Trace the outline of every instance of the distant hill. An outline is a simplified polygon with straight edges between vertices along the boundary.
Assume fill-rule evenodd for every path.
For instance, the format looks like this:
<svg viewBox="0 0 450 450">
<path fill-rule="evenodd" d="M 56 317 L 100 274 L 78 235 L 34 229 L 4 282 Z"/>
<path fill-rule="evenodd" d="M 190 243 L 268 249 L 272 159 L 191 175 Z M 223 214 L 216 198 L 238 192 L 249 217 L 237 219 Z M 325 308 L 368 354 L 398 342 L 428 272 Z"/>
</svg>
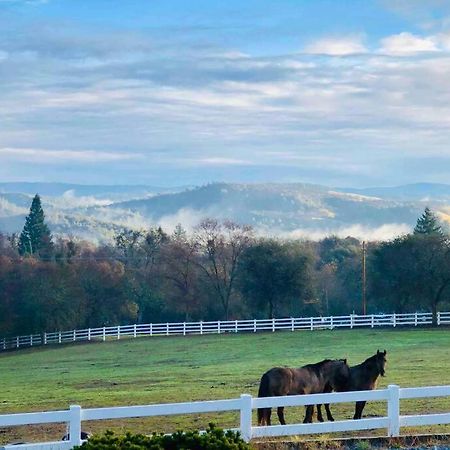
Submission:
<svg viewBox="0 0 450 450">
<path fill-rule="evenodd" d="M 342 192 L 350 192 L 368 196 L 373 196 L 385 199 L 393 199 L 409 201 L 422 201 L 445 202 L 450 202 L 450 185 L 444 184 L 421 183 L 391 187 L 378 187 L 361 189 L 345 188 L 337 189 Z"/>
<path fill-rule="evenodd" d="M 126 228 L 140 229 L 158 225 L 169 230 L 179 223 L 189 230 L 206 217 L 231 220 L 252 225 L 259 234 L 286 236 L 296 236 L 317 238 L 327 234 L 353 235 L 370 239 L 388 238 L 409 231 L 427 205 L 439 213 L 442 219 L 450 221 L 450 185 L 420 184 L 388 188 L 346 189 L 299 183 L 278 184 L 274 183 L 258 184 L 214 183 L 199 187 L 181 189 L 161 189 L 143 186 L 87 186 L 56 183 L 0 183 L 0 230 L 9 232 L 20 231 L 33 194 L 37 191 L 42 196 L 43 206 L 53 234 L 72 235 L 91 240 L 110 239 L 119 229 Z"/>
</svg>

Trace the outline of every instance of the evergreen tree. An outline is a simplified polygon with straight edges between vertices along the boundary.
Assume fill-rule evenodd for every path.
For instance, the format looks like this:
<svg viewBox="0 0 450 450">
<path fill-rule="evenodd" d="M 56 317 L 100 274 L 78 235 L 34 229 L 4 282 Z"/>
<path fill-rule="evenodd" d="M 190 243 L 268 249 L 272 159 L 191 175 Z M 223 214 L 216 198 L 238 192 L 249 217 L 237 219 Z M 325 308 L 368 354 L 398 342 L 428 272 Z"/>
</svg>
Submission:
<svg viewBox="0 0 450 450">
<path fill-rule="evenodd" d="M 45 218 L 41 203 L 40 196 L 36 194 L 32 202 L 29 214 L 26 218 L 25 224 L 19 238 L 18 250 L 21 255 L 28 254 L 38 254 L 41 256 L 50 256 L 52 248 L 51 234 L 48 227 L 45 222 Z"/>
<path fill-rule="evenodd" d="M 419 235 L 434 235 L 443 236 L 442 228 L 439 224 L 438 218 L 436 216 L 428 207 L 426 207 L 423 214 L 417 221 L 417 223 L 414 229 L 414 234 Z"/>
</svg>

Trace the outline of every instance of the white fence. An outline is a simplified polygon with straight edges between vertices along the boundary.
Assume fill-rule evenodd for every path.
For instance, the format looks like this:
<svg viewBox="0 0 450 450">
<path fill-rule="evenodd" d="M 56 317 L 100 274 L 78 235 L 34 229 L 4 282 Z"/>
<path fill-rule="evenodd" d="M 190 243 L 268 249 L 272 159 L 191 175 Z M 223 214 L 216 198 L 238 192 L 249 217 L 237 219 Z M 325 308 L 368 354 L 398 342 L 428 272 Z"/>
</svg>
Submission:
<svg viewBox="0 0 450 450">
<path fill-rule="evenodd" d="M 40 450 L 68 450 L 81 443 L 80 434 L 82 421 L 144 417 L 227 411 L 240 411 L 240 426 L 238 430 L 246 441 L 256 438 L 282 436 L 378 429 L 386 429 L 387 436 L 399 436 L 401 427 L 450 424 L 450 413 L 414 415 L 400 415 L 400 399 L 406 399 L 450 396 L 450 386 L 445 386 L 410 388 L 400 388 L 396 385 L 390 385 L 386 390 L 362 391 L 339 393 L 287 396 L 279 397 L 255 398 L 246 394 L 234 399 L 196 402 L 105 408 L 83 409 L 78 405 L 71 406 L 69 410 L 48 412 L 5 415 L 0 415 L 0 427 L 21 425 L 65 422 L 69 424 L 70 434 L 70 441 L 5 446 L 5 449 Z M 298 406 L 313 404 L 354 402 L 354 401 L 387 401 L 387 416 L 382 417 L 319 423 L 263 426 L 252 426 L 252 410 L 263 407 Z"/>
<path fill-rule="evenodd" d="M 358 315 L 275 319 L 261 319 L 224 321 L 139 324 L 109 327 L 91 328 L 86 329 L 56 332 L 0 339 L 0 351 L 15 348 L 80 341 L 102 340 L 104 341 L 108 338 L 119 339 L 126 337 L 151 336 L 171 336 L 175 335 L 236 333 L 241 332 L 277 331 L 286 330 L 290 331 L 364 327 L 373 327 L 422 326 L 432 324 L 432 313 L 420 313 L 398 314 Z M 437 316 L 437 326 L 450 325 L 450 312 L 439 312 Z"/>
</svg>

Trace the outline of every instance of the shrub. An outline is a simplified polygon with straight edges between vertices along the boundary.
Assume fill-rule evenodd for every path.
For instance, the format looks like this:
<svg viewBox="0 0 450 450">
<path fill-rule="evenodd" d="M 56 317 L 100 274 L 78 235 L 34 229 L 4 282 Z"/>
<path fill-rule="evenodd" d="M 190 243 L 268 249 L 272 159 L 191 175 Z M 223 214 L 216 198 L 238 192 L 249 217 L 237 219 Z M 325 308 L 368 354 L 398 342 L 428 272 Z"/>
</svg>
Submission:
<svg viewBox="0 0 450 450">
<path fill-rule="evenodd" d="M 178 431 L 171 435 L 154 434 L 150 436 L 128 433 L 122 436 L 116 435 L 112 432 L 108 431 L 102 436 L 94 436 L 77 448 L 81 450 L 182 450 L 251 450 L 250 445 L 244 442 L 240 437 L 239 433 L 229 431 L 225 431 L 210 424 L 208 429 L 205 433 L 201 434 L 197 431 L 192 431 L 186 432 Z"/>
</svg>

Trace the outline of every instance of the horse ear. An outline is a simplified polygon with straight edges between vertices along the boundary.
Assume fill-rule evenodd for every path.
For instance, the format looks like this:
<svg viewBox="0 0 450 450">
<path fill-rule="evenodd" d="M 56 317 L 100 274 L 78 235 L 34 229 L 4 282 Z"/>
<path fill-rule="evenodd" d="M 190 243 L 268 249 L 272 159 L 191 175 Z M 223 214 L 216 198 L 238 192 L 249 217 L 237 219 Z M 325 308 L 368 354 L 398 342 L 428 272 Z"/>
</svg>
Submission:
<svg viewBox="0 0 450 450">
<path fill-rule="evenodd" d="M 384 354 L 385 356 L 387 352 L 385 351 L 387 350 L 384 350 Z"/>
<path fill-rule="evenodd" d="M 343 360 L 344 364 L 348 365 L 347 364 L 347 358 L 344 358 Z"/>
<path fill-rule="evenodd" d="M 377 351 L 377 355 L 381 353 L 380 352 L 378 348 Z"/>
</svg>

